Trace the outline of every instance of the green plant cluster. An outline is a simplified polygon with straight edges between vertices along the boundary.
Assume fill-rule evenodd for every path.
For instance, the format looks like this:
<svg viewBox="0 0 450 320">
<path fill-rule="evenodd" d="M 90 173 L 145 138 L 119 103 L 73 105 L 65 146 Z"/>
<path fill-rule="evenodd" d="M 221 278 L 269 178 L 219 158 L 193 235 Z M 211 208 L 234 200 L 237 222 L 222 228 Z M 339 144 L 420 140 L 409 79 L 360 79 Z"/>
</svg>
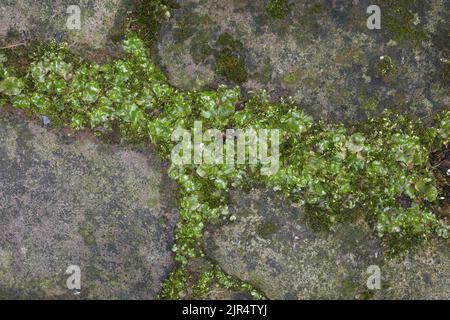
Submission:
<svg viewBox="0 0 450 320">
<path fill-rule="evenodd" d="M 392 35 L 394 39 L 398 41 L 407 40 L 415 41 L 419 42 L 426 39 L 426 33 L 420 25 L 419 26 L 420 21 L 415 13 L 421 11 L 426 3 L 416 0 L 383 0 L 380 2 L 382 13 L 383 13 L 382 22 L 387 28 Z"/>
<path fill-rule="evenodd" d="M 211 291 L 211 287 L 215 286 L 219 288 L 230 289 L 244 289 L 248 291 L 255 299 L 261 300 L 265 298 L 264 295 L 250 285 L 237 280 L 230 276 L 224 273 L 218 266 L 214 265 L 211 270 L 207 271 L 202 274 L 193 288 L 194 294 L 197 297 L 203 298 Z"/>
<path fill-rule="evenodd" d="M 380 61 L 378 65 L 378 72 L 385 82 L 391 81 L 392 80 L 397 76 L 398 72 L 398 68 L 391 57 L 389 56 L 380 56 Z"/>
<path fill-rule="evenodd" d="M 286 0 L 269 0 L 269 2 L 266 8 L 268 15 L 274 19 L 282 19 L 288 14 L 289 10 L 288 1 Z"/>
<path fill-rule="evenodd" d="M 170 300 L 174 300 L 179 299 L 184 297 L 184 294 L 187 290 L 188 286 L 187 282 L 188 280 L 188 276 L 186 273 L 186 267 L 179 267 L 170 273 L 168 277 L 163 284 L 162 289 L 160 294 L 160 298 Z"/>
<path fill-rule="evenodd" d="M 236 279 L 222 271 L 220 267 L 216 265 L 212 265 L 209 269 L 201 274 L 193 285 L 190 298 L 203 299 L 207 298 L 207 294 L 214 288 L 219 288 L 229 290 L 244 290 L 250 293 L 253 298 L 260 300 L 265 299 L 265 295 L 251 285 Z M 163 286 L 160 296 L 165 299 L 178 299 L 181 297 L 185 297 L 188 291 L 188 283 L 189 277 L 187 269 L 188 268 L 182 267 L 177 269 L 169 275 L 169 277 L 163 285 Z"/>
<path fill-rule="evenodd" d="M 53 124 L 68 124 L 75 130 L 87 128 L 99 134 L 117 133 L 129 140 L 152 141 L 164 158 L 169 159 L 175 142 L 170 139 L 175 128 L 193 128 L 194 121 L 202 121 L 204 130 L 211 128 L 219 129 L 276 128 L 282 131 L 280 170 L 273 176 L 260 176 L 260 165 L 246 166 L 242 165 L 230 166 L 226 164 L 171 166 L 169 174 L 180 186 L 180 219 L 175 232 L 176 243 L 173 249 L 180 268 L 172 273 L 165 288 L 167 296 L 173 297 L 185 284 L 183 269 L 192 258 L 202 256 L 201 243 L 205 223 L 230 219 L 227 203 L 228 190 L 261 182 L 304 205 L 313 216 L 329 227 L 356 214 L 366 219 L 376 230 L 379 236 L 404 246 L 422 242 L 434 236 L 448 237 L 448 224 L 434 215 L 427 206 L 438 197 L 438 188 L 429 163 L 428 155 L 432 149 L 448 143 L 450 128 L 450 111 L 440 115 L 435 128 L 424 128 L 419 122 L 386 113 L 380 118 L 354 129 L 314 121 L 288 100 L 272 104 L 264 92 L 255 95 L 244 104 L 239 89 L 220 87 L 215 91 L 181 91 L 170 86 L 165 77 L 150 60 L 144 42 L 131 33 L 123 43 L 125 56 L 108 64 L 100 65 L 83 61 L 72 55 L 64 45 L 53 43 L 38 51 L 24 77 L 0 63 L 0 101 L 48 117 Z M 411 199 L 412 205 L 406 208 L 397 202 L 396 198 L 404 194 Z"/>
<path fill-rule="evenodd" d="M 174 5 L 174 1 L 170 0 L 139 0 L 138 4 L 139 8 L 136 14 L 129 19 L 130 26 L 148 46 L 152 46 L 157 37 L 159 32 L 161 23 L 166 19 L 171 18 L 171 10 Z"/>
<path fill-rule="evenodd" d="M 244 56 L 245 56 L 244 48 L 242 44 L 239 40 L 234 39 L 231 35 L 227 33 L 222 33 L 219 37 L 217 42 L 219 49 L 215 54 L 217 66 L 218 73 L 222 75 L 236 84 L 241 84 L 247 81 L 248 75 L 245 66 Z"/>
</svg>

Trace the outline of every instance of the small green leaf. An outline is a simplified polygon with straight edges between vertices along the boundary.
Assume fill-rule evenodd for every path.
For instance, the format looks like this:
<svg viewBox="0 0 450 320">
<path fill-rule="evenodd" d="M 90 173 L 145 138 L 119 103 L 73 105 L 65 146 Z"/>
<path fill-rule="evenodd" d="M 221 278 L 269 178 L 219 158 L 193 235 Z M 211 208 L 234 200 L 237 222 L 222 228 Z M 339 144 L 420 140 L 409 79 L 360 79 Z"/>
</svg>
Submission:
<svg viewBox="0 0 450 320">
<path fill-rule="evenodd" d="M 0 92 L 6 95 L 11 96 L 15 96 L 20 94 L 24 88 L 25 86 L 23 80 L 15 77 L 8 77 L 0 82 Z"/>
</svg>

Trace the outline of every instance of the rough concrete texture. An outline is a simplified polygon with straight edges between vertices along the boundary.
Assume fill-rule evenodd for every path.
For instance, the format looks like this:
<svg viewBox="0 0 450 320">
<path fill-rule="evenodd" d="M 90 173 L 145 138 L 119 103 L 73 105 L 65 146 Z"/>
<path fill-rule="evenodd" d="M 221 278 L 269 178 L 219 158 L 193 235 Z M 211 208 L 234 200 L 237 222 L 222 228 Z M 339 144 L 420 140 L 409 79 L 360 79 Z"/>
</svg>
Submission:
<svg viewBox="0 0 450 320">
<path fill-rule="evenodd" d="M 205 237 L 205 244 L 208 254 L 217 261 L 224 271 L 254 285 L 265 293 L 270 299 L 450 299 L 450 243 L 434 243 L 427 249 L 416 250 L 411 253 L 393 258 L 385 257 L 381 244 L 368 227 L 358 222 L 340 224 L 332 232 L 320 232 L 311 228 L 305 221 L 305 216 L 301 208 L 277 197 L 274 193 L 262 190 L 255 190 L 248 195 L 237 192 L 231 193 L 231 213 L 238 217 L 234 223 L 215 228 L 210 228 Z M 367 268 L 372 265 L 377 265 L 381 271 L 381 290 L 368 290 L 367 280 L 371 274 L 367 274 Z"/>
<path fill-rule="evenodd" d="M 0 44 L 7 46 L 24 42 L 54 40 L 67 42 L 74 51 L 87 55 L 87 51 L 102 50 L 111 52 L 119 49 L 115 44 L 122 34 L 124 21 L 127 10 L 133 8 L 136 1 L 112 0 L 101 1 L 97 0 L 58 0 L 44 1 L 22 0 L 0 0 Z M 80 9 L 80 16 L 81 20 L 80 29 L 68 29 L 67 22 L 71 16 L 67 9 L 72 5 L 77 5 Z"/>
<path fill-rule="evenodd" d="M 221 0 L 178 0 L 179 9 L 174 10 L 173 17 L 163 25 L 158 48 L 160 62 L 173 85 L 187 89 L 216 86 L 221 83 L 234 84 L 230 79 L 243 79 L 242 87 L 246 90 L 267 89 L 275 98 L 292 96 L 293 100 L 314 115 L 328 119 L 355 121 L 388 108 L 424 116 L 448 107 L 449 60 L 448 39 L 449 2 L 441 0 L 396 1 L 388 0 L 378 1 L 382 14 L 382 30 L 369 30 L 365 24 L 369 15 L 365 12 L 372 2 L 367 0 L 336 0 L 332 1 L 290 0 L 285 1 L 287 9 L 282 18 L 272 18 L 267 11 L 269 0 L 256 1 L 252 0 L 225 1 Z M 228 66 L 239 69 L 239 58 L 244 64 L 247 77 L 228 76 L 220 71 L 220 60 L 224 53 L 231 55 L 236 60 L 228 60 Z M 382 55 L 390 57 L 394 66 L 385 76 L 380 72 Z M 226 33 L 234 39 L 234 43 L 222 44 L 221 39 Z"/>
<path fill-rule="evenodd" d="M 0 121 L 0 298 L 51 298 L 114 299 L 155 298 L 173 264 L 171 248 L 173 244 L 173 231 L 178 215 L 176 207 L 175 188 L 164 172 L 164 166 L 152 150 L 145 153 L 103 144 L 87 134 L 69 138 L 55 134 L 40 126 L 11 116 L 5 117 L 3 111 Z M 65 272 L 69 265 L 78 265 L 81 269 L 81 294 L 77 295 L 67 289 L 66 281 L 69 276 Z"/>
<path fill-rule="evenodd" d="M 310 114 L 330 120 L 356 120 L 388 108 L 424 117 L 448 106 L 448 89 L 450 70 L 450 52 L 448 46 L 450 2 L 442 0 L 379 0 L 382 11 L 382 30 L 370 30 L 366 27 L 368 0 L 336 0 L 330 1 L 286 0 L 287 10 L 278 18 L 270 17 L 267 8 L 270 0 L 172 0 L 177 3 L 170 19 L 163 24 L 156 50 L 159 63 L 173 85 L 182 89 L 213 88 L 220 84 L 240 85 L 244 91 L 266 89 L 275 98 L 290 96 Z M 101 143 L 86 134 L 68 139 L 32 123 L 0 114 L 0 298 L 155 298 L 173 263 L 170 250 L 177 213 L 173 186 L 165 174 L 161 162 L 151 150 L 145 154 Z M 366 298 L 450 298 L 450 252 L 448 243 L 439 243 L 394 259 L 384 257 L 382 245 L 364 223 L 343 223 L 331 232 L 318 232 L 307 225 L 302 209 L 265 191 L 256 191 L 246 195 L 242 192 L 231 194 L 231 212 L 237 216 L 235 223 L 209 227 L 204 240 L 208 258 L 215 259 L 226 272 L 252 284 L 273 299 Z M 126 10 L 134 7 L 135 1 L 114 0 L 44 1 L 18 0 L 0 0 L 0 47 L 50 39 L 68 42 L 74 51 L 86 58 L 92 50 L 99 59 L 119 50 L 115 44 L 122 33 Z M 67 289 L 65 269 L 72 264 L 81 266 L 81 295 L 76 295 Z M 373 291 L 366 289 L 367 269 L 371 265 L 379 265 L 382 273 L 382 289 Z M 79 5 L 81 12 L 81 30 L 67 30 L 67 7 L 72 4 Z M 249 298 L 248 293 L 213 288 L 206 298 Z M 212 266 L 207 259 L 191 261 L 191 283 Z M 383 67 L 381 56 L 390 57 L 391 65 Z M 14 47 L 10 54 L 15 55 L 19 48 Z M 228 73 L 224 72 L 225 67 L 235 68 Z"/>
</svg>

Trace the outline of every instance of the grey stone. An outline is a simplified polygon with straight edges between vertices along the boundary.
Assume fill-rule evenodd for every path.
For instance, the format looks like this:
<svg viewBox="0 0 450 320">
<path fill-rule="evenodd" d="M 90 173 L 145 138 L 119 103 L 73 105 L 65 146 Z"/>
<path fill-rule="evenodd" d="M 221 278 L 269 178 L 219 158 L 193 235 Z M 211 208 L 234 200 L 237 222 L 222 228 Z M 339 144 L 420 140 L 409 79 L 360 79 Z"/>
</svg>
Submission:
<svg viewBox="0 0 450 320">
<path fill-rule="evenodd" d="M 22 0 L 0 0 L 0 44 L 9 45 L 17 44 L 22 42 L 54 40 L 60 42 L 67 42 L 73 50 L 86 56 L 95 51 L 100 51 L 103 55 L 108 52 L 112 54 L 121 48 L 115 44 L 123 34 L 123 26 L 127 10 L 133 9 L 136 1 L 112 0 L 101 1 L 97 0 L 81 0 L 77 1 L 63 0 L 42 1 Z M 77 5 L 80 9 L 81 22 L 80 29 L 68 29 L 67 22 L 69 17 L 68 8 L 72 5 Z"/>
<path fill-rule="evenodd" d="M 69 138 L 61 133 L 57 134 L 37 125 L 12 116 L 7 116 L 3 110 L 0 116 L 0 298 L 28 298 L 111 299 L 115 298 L 134 299 L 147 299 L 156 297 L 164 280 L 173 266 L 173 233 L 178 215 L 175 196 L 176 188 L 165 173 L 166 168 L 154 151 L 150 150 L 140 152 L 100 142 L 89 134 L 80 134 Z M 69 276 L 65 272 L 69 265 L 78 265 L 81 270 L 81 294 L 76 295 L 66 287 L 66 281 Z"/>
<path fill-rule="evenodd" d="M 259 288 L 271 299 L 450 299 L 450 243 L 436 242 L 428 247 L 414 250 L 404 255 L 393 257 L 386 257 L 382 245 L 371 229 L 361 221 L 338 224 L 333 231 L 319 231 L 311 227 L 302 208 L 276 196 L 273 192 L 262 190 L 255 190 L 247 195 L 237 191 L 231 194 L 231 213 L 237 216 L 236 222 L 219 227 L 210 227 L 205 236 L 205 245 L 210 256 L 217 261 L 224 271 Z M 381 273 L 381 290 L 372 290 L 367 287 L 367 281 L 370 275 L 367 268 L 372 265 L 379 266 Z"/>
<path fill-rule="evenodd" d="M 338 120 L 355 121 L 388 108 L 424 117 L 447 107 L 449 75 L 448 37 L 449 3 L 442 0 L 424 1 L 401 1 L 408 24 L 407 36 L 402 35 L 407 24 L 400 20 L 402 16 L 396 11 L 397 1 L 379 1 L 382 8 L 382 30 L 369 30 L 365 24 L 369 16 L 366 11 L 371 2 L 366 0 L 356 1 L 339 0 L 331 1 L 315 1 L 311 0 L 287 1 L 289 9 L 283 19 L 272 19 L 267 12 L 268 1 L 241 0 L 237 1 L 207 0 L 178 1 L 180 8 L 173 11 L 173 18 L 164 23 L 158 46 L 160 63 L 173 85 L 186 89 L 215 87 L 222 83 L 234 84 L 217 71 L 217 53 L 220 49 L 219 37 L 227 33 L 240 42 L 243 48 L 245 66 L 249 79 L 241 85 L 245 91 L 266 89 L 275 98 L 291 96 L 294 101 L 314 116 Z M 384 77 L 379 73 L 380 57 L 390 56 L 397 70 L 391 77 Z M 423 31 L 423 37 L 417 35 Z"/>
</svg>

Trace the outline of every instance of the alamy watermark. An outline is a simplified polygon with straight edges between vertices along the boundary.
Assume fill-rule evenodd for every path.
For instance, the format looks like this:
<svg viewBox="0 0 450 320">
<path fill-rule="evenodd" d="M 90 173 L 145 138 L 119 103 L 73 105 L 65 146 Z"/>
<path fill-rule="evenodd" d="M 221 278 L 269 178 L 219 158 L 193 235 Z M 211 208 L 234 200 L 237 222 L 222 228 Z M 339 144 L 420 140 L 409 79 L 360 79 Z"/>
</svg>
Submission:
<svg viewBox="0 0 450 320">
<path fill-rule="evenodd" d="M 370 30 L 381 29 L 381 10 L 379 6 L 377 5 L 370 5 L 367 9 L 367 14 L 371 14 L 370 15 L 367 20 L 367 28 Z"/>
<path fill-rule="evenodd" d="M 66 281 L 67 288 L 70 290 L 74 290 L 74 294 L 79 294 L 81 289 L 81 270 L 79 266 L 75 265 L 70 265 L 66 270 L 66 274 L 70 274 Z"/>
<path fill-rule="evenodd" d="M 367 269 L 366 273 L 370 275 L 368 276 L 366 284 L 368 289 L 371 290 L 380 290 L 381 288 L 381 270 L 379 266 L 375 265 L 370 265 Z"/>
<path fill-rule="evenodd" d="M 66 13 L 70 15 L 67 19 L 66 23 L 66 27 L 70 30 L 80 30 L 81 28 L 81 10 L 79 6 L 77 5 L 71 5 L 67 8 Z"/>
<path fill-rule="evenodd" d="M 216 129 L 209 129 L 203 132 L 201 121 L 195 121 L 192 132 L 184 128 L 177 128 L 172 134 L 172 141 L 179 142 L 172 150 L 171 157 L 172 163 L 178 166 L 197 164 L 208 164 L 212 165 L 225 164 L 229 166 L 242 165 L 261 165 L 261 175 L 273 175 L 279 170 L 279 159 L 280 129 L 257 129 L 249 128 L 244 130 L 236 129 L 228 129 L 224 132 Z"/>
</svg>

